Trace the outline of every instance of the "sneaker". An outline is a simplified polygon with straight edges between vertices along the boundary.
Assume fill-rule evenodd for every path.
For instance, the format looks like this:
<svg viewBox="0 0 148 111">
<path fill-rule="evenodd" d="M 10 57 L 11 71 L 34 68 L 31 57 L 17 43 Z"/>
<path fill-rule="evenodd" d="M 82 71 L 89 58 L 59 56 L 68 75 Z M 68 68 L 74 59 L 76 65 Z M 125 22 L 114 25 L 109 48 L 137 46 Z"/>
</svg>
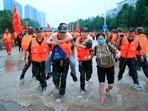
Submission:
<svg viewBox="0 0 148 111">
<path fill-rule="evenodd" d="M 60 103 L 62 101 L 63 95 L 59 95 L 58 98 L 58 99 L 55 100 Z"/>
<path fill-rule="evenodd" d="M 138 91 L 143 91 L 142 87 L 138 84 L 135 84 L 134 86 L 134 90 L 135 89 Z"/>
<path fill-rule="evenodd" d="M 118 78 L 118 83 L 121 79 L 123 78 Z"/>
<path fill-rule="evenodd" d="M 44 82 L 41 83 L 42 90 L 43 91 L 41 92 L 46 91 L 47 84 L 45 80 Z"/>
<path fill-rule="evenodd" d="M 83 89 L 81 89 L 81 94 L 85 95 L 83 94 L 85 94 L 85 90 Z"/>
<path fill-rule="evenodd" d="M 88 83 L 92 83 L 94 81 L 90 78 L 88 81 Z"/>
<path fill-rule="evenodd" d="M 45 78 L 47 81 L 52 75 L 52 73 L 48 73 L 46 77 Z"/>
<path fill-rule="evenodd" d="M 78 81 L 77 80 L 76 74 L 75 76 L 72 72 L 71 75 L 74 82 Z"/>
</svg>

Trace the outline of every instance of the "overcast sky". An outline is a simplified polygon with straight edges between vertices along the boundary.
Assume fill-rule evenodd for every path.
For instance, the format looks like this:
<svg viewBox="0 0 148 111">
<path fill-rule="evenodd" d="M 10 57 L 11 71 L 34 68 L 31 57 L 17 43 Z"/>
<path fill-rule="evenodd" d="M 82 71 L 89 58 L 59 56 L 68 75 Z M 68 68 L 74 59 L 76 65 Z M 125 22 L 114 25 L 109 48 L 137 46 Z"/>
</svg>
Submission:
<svg viewBox="0 0 148 111">
<path fill-rule="evenodd" d="M 24 6 L 27 4 L 29 4 L 40 11 L 45 12 L 46 14 L 46 19 L 49 24 L 53 27 L 56 27 L 60 24 L 58 23 L 64 22 L 69 23 L 67 22 L 75 21 L 80 18 L 85 19 L 89 17 L 96 17 L 98 15 L 102 16 L 102 13 L 105 13 L 105 1 L 106 1 L 106 11 L 116 7 L 116 3 L 117 3 L 123 0 L 17 0 L 15 0 Z M 0 0 L 0 4 L 1 4 L 3 0 Z"/>
</svg>

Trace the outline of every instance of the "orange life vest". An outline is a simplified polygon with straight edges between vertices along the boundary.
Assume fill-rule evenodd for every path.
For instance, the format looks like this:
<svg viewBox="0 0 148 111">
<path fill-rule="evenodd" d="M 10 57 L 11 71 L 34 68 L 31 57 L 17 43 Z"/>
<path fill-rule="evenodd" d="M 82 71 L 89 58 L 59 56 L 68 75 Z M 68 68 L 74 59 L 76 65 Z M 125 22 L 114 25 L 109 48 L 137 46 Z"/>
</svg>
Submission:
<svg viewBox="0 0 148 111">
<path fill-rule="evenodd" d="M 139 34 L 141 35 L 137 35 L 141 48 L 141 54 L 145 55 L 147 52 L 147 48 L 148 44 L 147 43 L 147 39 L 145 35 L 143 34 Z"/>
<path fill-rule="evenodd" d="M 90 49 L 92 48 L 87 49 L 79 48 L 81 47 L 76 47 L 78 54 L 78 61 L 85 61 L 86 59 L 84 58 L 90 55 Z M 76 42 L 76 43 L 80 44 L 84 44 L 90 40 L 88 37 L 81 43 L 79 42 L 81 38 L 82 37 L 79 37 Z"/>
<path fill-rule="evenodd" d="M 37 38 L 32 38 L 31 43 L 31 60 L 37 62 L 41 62 L 45 61 L 47 56 L 48 56 L 49 52 L 49 48 L 47 44 L 46 45 L 47 39 L 44 38 L 44 39 L 41 44 L 42 45 L 39 45 L 36 39 Z"/>
<path fill-rule="evenodd" d="M 66 42 L 64 42 L 59 44 L 59 45 L 66 54 L 65 60 L 67 58 L 69 58 L 71 51 L 71 49 L 72 45 L 70 41 Z M 52 40 L 55 40 L 55 35 L 54 37 L 53 35 Z M 57 37 L 56 37 L 57 40 L 59 38 Z"/>
<path fill-rule="evenodd" d="M 22 40 L 21 46 L 24 52 L 26 52 L 26 48 L 27 49 L 32 38 L 32 35 L 25 35 Z"/>
<path fill-rule="evenodd" d="M 120 47 L 121 57 L 126 58 L 135 58 L 137 53 L 138 42 L 138 38 L 136 37 L 134 37 L 134 39 L 130 44 L 127 37 L 125 36 L 123 39 Z"/>
<path fill-rule="evenodd" d="M 12 37 L 10 33 L 6 33 L 3 35 L 3 39 L 4 43 L 11 42 L 12 42 Z"/>
<path fill-rule="evenodd" d="M 117 34 L 112 34 L 112 37 L 110 43 L 114 45 L 116 45 L 118 37 L 117 38 Z"/>
</svg>

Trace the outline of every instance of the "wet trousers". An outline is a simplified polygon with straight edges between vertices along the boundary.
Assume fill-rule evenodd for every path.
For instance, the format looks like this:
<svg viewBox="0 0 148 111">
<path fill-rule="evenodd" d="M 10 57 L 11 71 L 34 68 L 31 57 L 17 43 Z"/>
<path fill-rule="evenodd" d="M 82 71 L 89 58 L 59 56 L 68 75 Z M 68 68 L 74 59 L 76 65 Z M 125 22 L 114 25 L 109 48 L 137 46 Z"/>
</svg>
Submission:
<svg viewBox="0 0 148 111">
<path fill-rule="evenodd" d="M 91 77 L 92 73 L 92 60 L 88 60 L 90 61 L 79 61 L 79 65 L 80 79 L 80 88 L 83 90 L 85 90 L 85 79 L 86 77 L 86 82 L 87 80 L 88 82 Z"/>
<path fill-rule="evenodd" d="M 148 61 L 146 55 L 144 55 L 144 61 L 143 62 L 137 61 L 140 66 L 141 66 L 146 77 L 148 78 Z"/>
<path fill-rule="evenodd" d="M 44 75 L 45 65 L 45 61 L 43 62 L 36 62 L 32 61 L 32 73 L 35 77 L 37 81 L 38 80 L 40 83 L 42 87 L 43 88 L 47 86 L 45 79 L 45 73 Z"/>
<path fill-rule="evenodd" d="M 53 62 L 53 82 L 57 89 L 58 87 L 59 90 L 59 95 L 64 95 L 65 93 L 66 84 L 66 80 L 68 72 L 69 66 L 69 59 L 66 59 L 62 61 L 57 61 Z"/>
<path fill-rule="evenodd" d="M 134 84 L 139 84 L 137 71 L 136 68 L 136 60 L 134 58 L 130 58 L 124 59 L 126 58 L 120 58 L 119 63 L 119 67 L 118 80 L 120 80 L 123 76 L 124 70 L 125 72 L 126 64 L 128 66 L 129 70 L 129 75 L 132 77 Z"/>
<path fill-rule="evenodd" d="M 24 65 L 23 70 L 22 68 L 22 72 L 20 78 L 21 79 L 23 79 L 25 75 L 26 71 L 27 71 L 31 64 L 31 60 L 29 60 L 29 63 Z"/>
<path fill-rule="evenodd" d="M 6 42 L 5 45 L 7 53 L 11 53 L 11 51 L 12 43 L 10 42 Z"/>
</svg>

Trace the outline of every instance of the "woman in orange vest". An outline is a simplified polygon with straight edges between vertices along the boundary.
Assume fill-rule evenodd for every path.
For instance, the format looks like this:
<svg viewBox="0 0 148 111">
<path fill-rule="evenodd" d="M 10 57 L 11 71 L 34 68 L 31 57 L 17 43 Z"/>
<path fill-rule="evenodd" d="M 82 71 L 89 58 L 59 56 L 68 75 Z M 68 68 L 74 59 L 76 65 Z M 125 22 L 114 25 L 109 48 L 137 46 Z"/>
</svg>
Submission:
<svg viewBox="0 0 148 111">
<path fill-rule="evenodd" d="M 118 80 L 121 80 L 123 76 L 124 70 L 125 72 L 126 65 L 128 65 L 129 69 L 129 74 L 132 78 L 134 83 L 134 88 L 139 91 L 143 90 L 142 89 L 142 88 L 139 83 L 138 79 L 138 75 L 136 69 L 136 58 L 135 60 L 137 52 L 138 51 L 141 55 L 140 49 L 141 51 L 141 47 L 138 41 L 138 39 L 135 35 L 134 29 L 130 29 L 127 36 L 123 37 L 122 42 L 120 47 L 121 57 L 120 55 L 119 67 Z M 143 59 L 143 56 L 141 56 L 141 59 Z"/>
<path fill-rule="evenodd" d="M 46 42 L 50 45 L 53 45 L 53 50 L 52 50 L 53 52 L 52 53 L 54 53 L 55 49 L 54 51 L 54 48 L 57 44 L 61 49 L 62 50 L 64 51 L 61 51 L 65 53 L 65 57 L 57 60 L 52 60 L 52 57 L 54 57 L 56 56 L 52 56 L 52 54 L 51 55 L 51 61 L 53 62 L 53 71 L 52 69 L 53 75 L 53 82 L 56 88 L 59 89 L 59 98 L 57 99 L 61 99 L 64 96 L 66 87 L 66 80 L 68 72 L 69 66 L 69 59 L 71 51 L 71 49 L 72 45 L 70 41 L 66 41 L 61 43 L 55 42 L 58 40 L 62 40 L 66 39 L 67 33 L 66 35 L 67 31 L 67 24 L 65 23 L 60 23 L 59 27 L 58 28 L 58 34 L 55 38 L 55 36 L 51 36 L 53 37 L 49 40 L 51 41 Z"/>
<path fill-rule="evenodd" d="M 5 33 L 3 36 L 3 41 L 5 45 L 6 49 L 6 50 L 9 56 L 11 54 L 11 50 L 13 41 L 12 35 L 9 33 L 9 29 L 7 29 L 6 28 Z"/>
<path fill-rule="evenodd" d="M 90 53 L 92 46 L 92 40 L 91 40 L 87 37 L 89 33 L 88 34 L 88 30 L 85 26 L 81 31 L 80 35 L 82 36 L 78 38 L 74 44 L 76 47 L 78 55 L 79 66 L 80 76 L 80 89 L 83 95 L 85 92 L 85 78 L 86 76 L 86 81 L 89 81 L 91 77 L 92 73 L 92 57 Z"/>
<path fill-rule="evenodd" d="M 45 78 L 44 69 L 45 71 L 45 62 L 46 58 L 50 52 L 48 45 L 46 43 L 47 39 L 45 39 L 42 35 L 42 29 L 40 28 L 35 29 L 37 30 L 37 36 L 36 38 L 32 38 L 32 39 L 26 52 L 26 59 L 25 61 L 27 65 L 29 62 L 30 57 L 31 57 L 32 67 L 32 72 L 36 79 L 39 81 L 42 88 L 42 91 L 46 90 L 47 84 Z"/>
</svg>

